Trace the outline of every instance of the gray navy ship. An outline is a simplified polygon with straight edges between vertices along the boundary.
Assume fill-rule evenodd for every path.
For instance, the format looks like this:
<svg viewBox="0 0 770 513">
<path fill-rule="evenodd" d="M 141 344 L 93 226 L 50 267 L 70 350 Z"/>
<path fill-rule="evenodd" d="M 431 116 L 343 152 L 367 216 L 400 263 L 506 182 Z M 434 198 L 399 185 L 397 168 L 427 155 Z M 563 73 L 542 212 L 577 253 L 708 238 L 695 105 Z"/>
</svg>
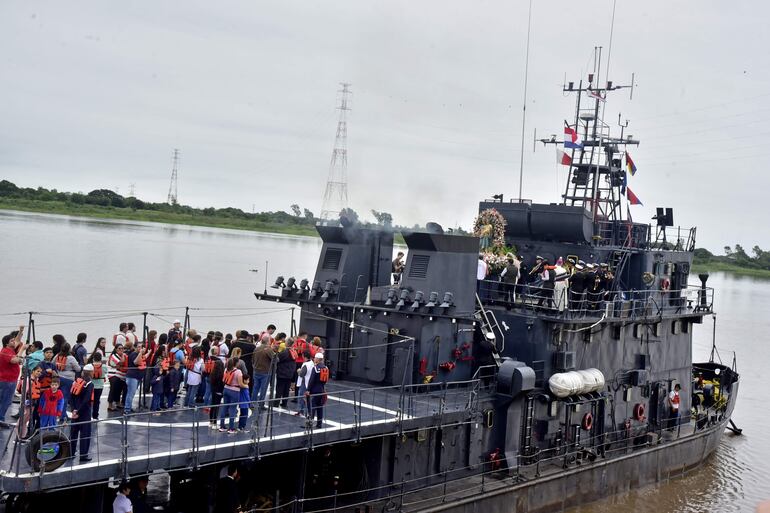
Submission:
<svg viewBox="0 0 770 513">
<path fill-rule="evenodd" d="M 740 387 L 735 362 L 721 363 L 713 350 L 710 361 L 692 362 L 692 333 L 713 317 L 713 292 L 704 273 L 694 285 L 691 272 L 696 230 L 674 227 L 672 208 L 659 209 L 653 225 L 630 220 L 626 148 L 639 142 L 622 134 L 613 137 L 600 115 L 609 94 L 622 87 L 590 78 L 564 85 L 564 93 L 576 94 L 575 120 L 565 124 L 568 182 L 560 203 L 505 202 L 502 195 L 479 203 L 480 218 L 493 220 L 481 237 L 447 233 L 433 223 L 423 232 L 402 232 L 407 254 L 403 267 L 393 274 L 394 233 L 391 229 L 363 227 L 349 221 L 316 227 L 323 243 L 314 277 L 276 277 L 273 288 L 255 294 L 257 300 L 294 306 L 300 317 L 297 331 L 321 337 L 331 378 L 326 386 L 323 424 L 307 422 L 269 398 L 255 409 L 246 431 L 232 436 L 208 429 L 208 414 L 198 407 L 151 416 L 145 413 L 94 421 L 94 461 L 84 463 L 57 457 L 56 443 L 66 443 L 65 434 L 6 439 L 1 486 L 8 495 L 8 511 L 42 511 L 41 505 L 63 500 L 83 511 L 100 511 L 116 481 L 142 475 L 169 474 L 171 511 L 208 511 L 214 484 L 230 461 L 240 462 L 245 511 L 321 512 L 326 511 L 448 511 L 553 512 L 680 476 L 699 468 L 718 447 L 727 429 L 738 431 L 730 421 Z M 497 238 L 505 273 L 479 257 L 490 253 Z M 542 143 L 565 145 L 554 137 Z"/>
</svg>

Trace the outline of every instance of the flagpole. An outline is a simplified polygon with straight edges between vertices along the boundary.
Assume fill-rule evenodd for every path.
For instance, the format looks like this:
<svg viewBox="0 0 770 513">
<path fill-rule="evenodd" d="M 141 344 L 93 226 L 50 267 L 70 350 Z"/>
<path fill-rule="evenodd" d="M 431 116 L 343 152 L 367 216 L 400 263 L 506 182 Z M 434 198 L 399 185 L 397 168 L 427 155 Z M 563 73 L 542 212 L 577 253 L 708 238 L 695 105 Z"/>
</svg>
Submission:
<svg viewBox="0 0 770 513">
<path fill-rule="evenodd" d="M 522 201 L 523 174 L 524 156 L 525 132 L 526 109 L 527 97 L 528 73 L 529 51 L 530 45 L 531 21 L 532 13 L 532 0 L 530 0 L 529 3 L 528 22 L 527 39 L 525 61 L 524 99 L 523 102 L 522 125 L 520 161 L 519 192 L 519 203 L 523 202 Z"/>
</svg>

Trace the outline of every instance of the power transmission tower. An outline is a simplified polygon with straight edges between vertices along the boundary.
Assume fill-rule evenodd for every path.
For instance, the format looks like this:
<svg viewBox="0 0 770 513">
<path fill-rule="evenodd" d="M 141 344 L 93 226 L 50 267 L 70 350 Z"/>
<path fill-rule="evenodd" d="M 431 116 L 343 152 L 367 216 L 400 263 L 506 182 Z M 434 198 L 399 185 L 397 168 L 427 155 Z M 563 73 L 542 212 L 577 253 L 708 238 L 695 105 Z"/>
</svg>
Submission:
<svg viewBox="0 0 770 513">
<path fill-rule="evenodd" d="M 129 186 L 129 197 L 135 197 L 135 183 L 131 183 Z"/>
<path fill-rule="evenodd" d="M 348 206 L 347 179 L 347 112 L 351 110 L 349 106 L 350 83 L 339 83 L 343 88 L 337 91 L 340 95 L 340 100 L 337 109 L 339 113 L 335 142 L 330 164 L 329 172 L 320 218 L 324 220 L 336 221 L 339 217 L 340 212 Z"/>
<path fill-rule="evenodd" d="M 174 149 L 173 152 L 172 167 L 172 171 L 170 185 L 169 189 L 167 202 L 171 205 L 176 205 L 178 202 L 178 191 L 177 187 L 178 183 L 178 173 L 179 151 L 178 149 Z"/>
</svg>

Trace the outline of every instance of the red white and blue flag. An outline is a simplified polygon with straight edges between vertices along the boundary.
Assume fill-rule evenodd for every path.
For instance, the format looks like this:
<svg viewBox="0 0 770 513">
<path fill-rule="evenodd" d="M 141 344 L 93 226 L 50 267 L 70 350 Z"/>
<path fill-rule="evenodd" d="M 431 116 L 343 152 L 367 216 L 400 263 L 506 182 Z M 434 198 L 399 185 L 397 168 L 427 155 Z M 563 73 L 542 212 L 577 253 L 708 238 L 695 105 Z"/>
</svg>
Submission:
<svg viewBox="0 0 770 513">
<path fill-rule="evenodd" d="M 564 147 L 572 149 L 580 149 L 583 147 L 582 142 L 578 136 L 576 130 L 568 126 L 564 126 Z"/>
<path fill-rule="evenodd" d="M 628 152 L 626 152 L 625 156 L 627 168 L 629 173 L 633 176 L 637 170 L 637 169 L 633 161 Z"/>
<path fill-rule="evenodd" d="M 557 163 L 562 165 L 566 165 L 568 166 L 572 164 L 572 160 L 570 156 L 565 153 L 557 148 L 556 150 L 557 154 Z"/>
<path fill-rule="evenodd" d="M 630 205 L 643 205 L 643 204 L 639 198 L 635 195 L 629 187 L 627 187 L 626 190 L 626 194 L 627 198 L 630 203 Z"/>
</svg>

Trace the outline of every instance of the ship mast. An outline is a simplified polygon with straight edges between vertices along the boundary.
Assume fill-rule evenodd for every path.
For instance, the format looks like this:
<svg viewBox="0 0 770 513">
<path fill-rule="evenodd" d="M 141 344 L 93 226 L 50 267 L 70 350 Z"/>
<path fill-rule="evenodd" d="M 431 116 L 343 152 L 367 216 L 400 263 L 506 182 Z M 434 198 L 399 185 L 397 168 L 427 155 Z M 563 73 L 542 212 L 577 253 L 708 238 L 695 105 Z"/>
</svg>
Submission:
<svg viewBox="0 0 770 513">
<path fill-rule="evenodd" d="M 576 94 L 575 118 L 571 124 L 565 120 L 565 133 L 572 129 L 578 136 L 577 147 L 572 148 L 555 138 L 539 140 L 545 144 L 564 145 L 570 158 L 569 173 L 562 204 L 569 206 L 580 206 L 587 210 L 595 224 L 624 220 L 622 207 L 627 181 L 626 172 L 623 165 L 623 153 L 627 145 L 638 145 L 639 141 L 624 136 L 616 137 L 612 136 L 609 124 L 604 121 L 604 106 L 609 92 L 629 87 L 633 93 L 633 74 L 630 85 L 616 85 L 610 80 L 600 84 L 601 47 L 596 47 L 595 52 L 595 62 L 594 69 L 588 76 L 585 82 L 581 79 L 576 86 L 574 82 L 569 82 L 563 85 L 563 92 Z"/>
</svg>

